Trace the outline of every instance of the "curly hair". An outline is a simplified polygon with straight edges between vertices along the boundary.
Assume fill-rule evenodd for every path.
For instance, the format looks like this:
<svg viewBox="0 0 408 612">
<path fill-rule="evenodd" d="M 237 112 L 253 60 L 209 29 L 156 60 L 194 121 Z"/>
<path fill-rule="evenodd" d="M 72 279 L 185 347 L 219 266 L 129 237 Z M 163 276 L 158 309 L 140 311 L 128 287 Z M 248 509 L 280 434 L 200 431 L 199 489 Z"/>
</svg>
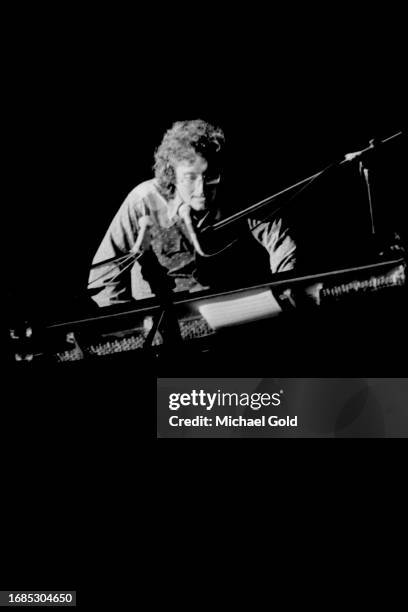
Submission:
<svg viewBox="0 0 408 612">
<path fill-rule="evenodd" d="M 160 145 L 156 150 L 154 156 L 155 162 L 153 167 L 159 187 L 164 196 L 170 199 L 173 195 L 175 190 L 175 175 L 174 164 L 179 161 L 186 161 L 193 162 L 197 154 L 201 155 L 208 161 L 215 161 L 220 162 L 221 154 L 225 140 L 223 130 L 200 119 L 175 122 L 171 128 L 167 130 Z"/>
</svg>

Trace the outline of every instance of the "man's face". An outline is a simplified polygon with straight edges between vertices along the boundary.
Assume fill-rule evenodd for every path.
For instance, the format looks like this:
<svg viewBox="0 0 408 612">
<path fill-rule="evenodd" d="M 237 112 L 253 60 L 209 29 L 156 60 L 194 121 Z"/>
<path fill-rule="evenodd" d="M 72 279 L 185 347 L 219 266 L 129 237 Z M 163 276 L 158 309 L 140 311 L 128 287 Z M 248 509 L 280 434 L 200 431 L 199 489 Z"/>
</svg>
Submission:
<svg viewBox="0 0 408 612">
<path fill-rule="evenodd" d="M 203 211 L 210 207 L 215 198 L 217 187 L 220 181 L 219 171 L 213 170 L 206 160 L 198 154 L 193 162 L 185 161 L 180 161 L 175 164 L 176 188 L 183 201 L 197 211 Z"/>
</svg>

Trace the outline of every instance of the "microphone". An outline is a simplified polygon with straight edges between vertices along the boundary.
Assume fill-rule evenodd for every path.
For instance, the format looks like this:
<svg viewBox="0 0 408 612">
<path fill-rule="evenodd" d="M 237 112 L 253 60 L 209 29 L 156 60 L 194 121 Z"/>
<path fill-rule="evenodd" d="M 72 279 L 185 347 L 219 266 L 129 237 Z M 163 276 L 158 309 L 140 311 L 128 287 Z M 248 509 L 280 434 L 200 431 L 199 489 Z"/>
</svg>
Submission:
<svg viewBox="0 0 408 612">
<path fill-rule="evenodd" d="M 392 140 L 397 137 L 402 135 L 402 131 L 400 131 L 382 140 L 374 138 L 369 141 L 369 146 L 359 151 L 353 152 L 346 154 L 340 164 L 342 164 L 348 161 L 351 161 L 363 155 L 368 152 L 372 151 L 376 146 L 384 144 Z"/>
<path fill-rule="evenodd" d="M 361 156 L 371 150 L 374 149 L 375 139 L 371 139 L 373 140 L 370 140 L 369 146 L 362 150 L 354 152 L 349 153 L 344 156 L 344 160 L 342 161 L 351 161 Z"/>
</svg>

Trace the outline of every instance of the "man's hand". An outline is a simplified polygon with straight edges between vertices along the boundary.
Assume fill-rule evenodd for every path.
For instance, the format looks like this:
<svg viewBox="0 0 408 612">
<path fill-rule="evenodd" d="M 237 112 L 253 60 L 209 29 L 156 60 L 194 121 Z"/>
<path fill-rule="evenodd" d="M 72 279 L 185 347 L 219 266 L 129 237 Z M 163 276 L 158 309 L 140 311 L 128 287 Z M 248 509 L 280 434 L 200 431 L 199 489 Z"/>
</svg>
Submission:
<svg viewBox="0 0 408 612">
<path fill-rule="evenodd" d="M 147 213 L 146 215 L 141 216 L 138 221 L 140 228 L 136 241 L 131 250 L 134 254 L 138 254 L 141 250 L 143 243 L 147 237 L 146 232 L 148 227 L 152 225 L 151 217 Z"/>
</svg>

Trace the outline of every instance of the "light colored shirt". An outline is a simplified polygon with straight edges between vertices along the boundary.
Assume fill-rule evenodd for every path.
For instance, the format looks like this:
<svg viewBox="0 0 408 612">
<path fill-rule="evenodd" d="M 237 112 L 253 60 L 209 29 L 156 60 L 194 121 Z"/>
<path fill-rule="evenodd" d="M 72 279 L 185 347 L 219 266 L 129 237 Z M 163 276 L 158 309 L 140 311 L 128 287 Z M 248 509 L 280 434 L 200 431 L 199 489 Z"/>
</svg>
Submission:
<svg viewBox="0 0 408 612">
<path fill-rule="evenodd" d="M 167 200 L 160 192 L 156 179 L 151 179 L 136 186 L 128 195 L 113 219 L 96 253 L 92 263 L 97 264 L 113 258 L 125 257 L 134 246 L 141 229 L 140 219 L 145 215 L 149 215 L 150 224 L 146 231 L 141 248 L 142 256 L 136 260 L 128 258 L 115 265 L 110 264 L 92 269 L 89 278 L 89 287 L 93 289 L 100 288 L 100 292 L 92 298 L 101 306 L 126 302 L 132 299 L 140 299 L 153 296 L 153 292 L 142 266 L 144 257 L 156 266 L 158 275 L 167 276 L 174 291 L 195 291 L 205 288 L 194 276 L 196 253 L 184 221 L 177 213 L 182 202 L 177 194 L 172 200 Z M 255 218 L 251 218 L 248 223 L 256 240 L 263 245 L 269 254 L 270 271 L 274 273 L 290 270 L 295 266 L 296 246 L 281 218 L 260 222 Z"/>
</svg>

